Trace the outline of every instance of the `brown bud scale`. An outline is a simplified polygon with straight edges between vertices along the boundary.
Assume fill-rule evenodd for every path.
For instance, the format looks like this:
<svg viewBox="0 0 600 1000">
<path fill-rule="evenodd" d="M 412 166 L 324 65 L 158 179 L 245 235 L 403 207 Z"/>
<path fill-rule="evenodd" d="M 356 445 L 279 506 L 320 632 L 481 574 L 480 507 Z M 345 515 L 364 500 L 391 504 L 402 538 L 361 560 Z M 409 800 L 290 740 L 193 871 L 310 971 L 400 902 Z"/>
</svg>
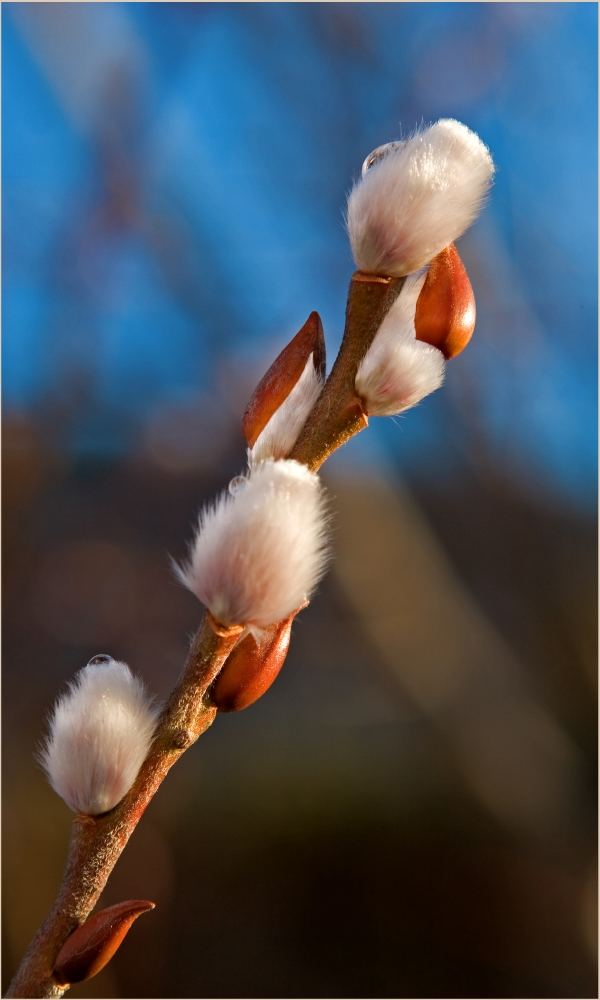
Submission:
<svg viewBox="0 0 600 1000">
<path fill-rule="evenodd" d="M 416 338 L 437 347 L 447 359 L 457 356 L 468 344 L 474 331 L 476 314 L 474 294 L 466 270 L 455 246 L 451 244 L 433 259 L 417 302 L 415 318 Z"/>
<path fill-rule="evenodd" d="M 211 701 L 222 712 L 239 711 L 251 705 L 267 691 L 276 679 L 285 661 L 289 647 L 293 621 L 300 608 L 286 619 L 269 629 L 267 635 L 258 643 L 252 634 L 248 634 L 231 653 L 216 680 L 211 693 Z"/>
<path fill-rule="evenodd" d="M 101 910 L 90 917 L 67 938 L 58 955 L 53 970 L 54 977 L 59 985 L 66 986 L 89 979 L 102 970 L 118 949 L 134 921 L 143 913 L 156 907 L 153 902 L 145 900 L 129 900 Z"/>
<path fill-rule="evenodd" d="M 325 372 L 325 344 L 322 323 L 317 312 L 312 312 L 301 329 L 277 357 L 261 380 L 250 399 L 243 418 L 243 432 L 249 447 L 253 447 L 259 435 L 269 420 L 291 392 L 303 372 L 311 352 L 316 371 L 323 377 Z"/>
</svg>

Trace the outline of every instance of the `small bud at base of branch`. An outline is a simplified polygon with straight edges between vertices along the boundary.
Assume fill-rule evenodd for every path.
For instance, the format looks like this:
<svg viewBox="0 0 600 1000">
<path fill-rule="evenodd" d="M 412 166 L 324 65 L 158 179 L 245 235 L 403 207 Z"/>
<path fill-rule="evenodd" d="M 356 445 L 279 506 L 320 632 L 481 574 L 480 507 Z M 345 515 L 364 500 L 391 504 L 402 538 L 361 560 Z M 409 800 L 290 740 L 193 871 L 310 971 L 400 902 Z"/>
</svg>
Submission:
<svg viewBox="0 0 600 1000">
<path fill-rule="evenodd" d="M 100 972 L 115 954 L 135 920 L 143 913 L 155 908 L 154 902 L 145 900 L 129 900 L 101 910 L 90 917 L 68 937 L 58 955 L 54 965 L 53 974 L 59 985 L 66 986 L 88 980 Z"/>
</svg>

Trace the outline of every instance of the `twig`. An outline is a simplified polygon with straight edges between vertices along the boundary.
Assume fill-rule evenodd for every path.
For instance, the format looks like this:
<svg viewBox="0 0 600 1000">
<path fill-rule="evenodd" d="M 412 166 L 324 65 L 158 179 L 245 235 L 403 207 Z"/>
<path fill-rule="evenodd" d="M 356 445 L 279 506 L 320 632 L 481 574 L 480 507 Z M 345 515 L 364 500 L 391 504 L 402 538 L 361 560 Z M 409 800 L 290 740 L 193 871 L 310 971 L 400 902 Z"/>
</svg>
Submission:
<svg viewBox="0 0 600 1000">
<path fill-rule="evenodd" d="M 469 341 L 476 320 L 471 284 L 452 245 L 478 214 L 493 177 L 494 165 L 488 149 L 476 134 L 454 119 L 443 119 L 408 139 L 378 147 L 364 162 L 361 180 L 352 189 L 347 204 L 347 225 L 354 259 L 360 269 L 353 276 L 349 291 L 343 343 L 330 376 L 309 415 L 293 449 L 286 455 L 316 472 L 329 455 L 368 424 L 367 416 L 400 413 L 442 385 L 445 359 L 455 356 Z M 161 717 L 152 747 L 130 791 L 114 809 L 97 817 L 76 815 L 63 883 L 50 914 L 35 937 L 8 992 L 8 997 L 58 997 L 67 989 L 52 975 L 59 950 L 76 927 L 85 922 L 146 806 L 177 759 L 211 725 L 218 711 L 209 691 L 244 629 L 222 629 L 208 612 L 193 642 L 183 675 Z M 293 389 L 281 366 L 284 350 L 257 391 L 255 408 L 245 415 L 251 426 L 253 449 L 265 427 L 265 404 L 268 400 L 266 420 L 273 420 L 274 386 L 289 391 L 277 414 L 300 387 L 312 387 L 319 372 L 320 319 L 309 318 L 306 336 L 314 346 L 306 385 L 302 366 Z M 200 565 L 186 569 L 181 579 L 210 607 L 203 573 L 207 570 L 210 584 L 214 575 L 200 529 L 194 554 Z M 312 532 L 306 551 L 307 582 L 322 568 L 318 496 L 313 491 Z M 390 314 L 390 324 L 382 324 L 402 289 L 406 278 L 380 275 L 403 275 L 411 282 L 400 306 L 413 307 L 413 315 Z M 220 505 L 221 524 L 243 525 L 244 506 Z M 275 488 L 263 475 L 267 466 L 262 463 L 243 489 Z M 245 618 L 232 615 L 230 621 L 260 622 L 255 614 Z M 251 561 L 265 554 L 259 547 L 251 552 Z M 279 534 L 276 541 L 285 549 L 285 538 Z M 299 478 L 315 479 L 304 469 Z M 428 264 L 427 277 L 416 273 Z M 261 568 L 268 580 L 270 564 Z M 308 408 L 315 397 L 308 392 Z M 377 333 L 381 339 L 370 350 Z M 262 624 L 276 627 L 272 619 Z M 302 364 L 309 364 L 300 350 Z"/>
<path fill-rule="evenodd" d="M 317 471 L 331 454 L 368 425 L 368 420 L 355 390 L 355 379 L 358 366 L 370 346 L 385 316 L 402 289 L 405 279 L 379 276 L 358 271 L 351 278 L 348 295 L 344 336 L 340 350 L 324 389 L 307 421 L 299 438 L 289 457 L 305 464 L 313 471 Z"/>
<path fill-rule="evenodd" d="M 214 721 L 218 710 L 210 702 L 210 688 L 241 634 L 242 628 L 222 629 L 207 612 L 192 644 L 181 679 L 173 691 L 160 720 L 151 750 L 128 794 L 113 810 L 99 817 L 78 815 L 74 818 L 67 862 L 62 883 L 52 909 L 33 939 L 7 992 L 6 997 L 61 997 L 68 987 L 57 983 L 52 971 L 58 952 L 73 930 L 86 920 L 99 898 L 114 867 L 146 808 L 170 769 L 182 755 Z M 350 284 L 343 343 L 329 379 L 290 456 L 316 471 L 330 454 L 369 423 L 353 387 L 358 365 L 372 341 L 385 315 L 401 289 L 404 279 L 379 277 L 356 272 Z"/>
<path fill-rule="evenodd" d="M 67 987 L 58 985 L 51 971 L 61 946 L 74 929 L 86 919 L 96 903 L 116 863 L 147 806 L 170 769 L 182 755 L 214 721 L 217 711 L 209 702 L 207 692 L 229 654 L 237 643 L 242 629 L 238 627 L 229 630 L 217 629 L 207 613 L 193 640 L 182 677 L 173 691 L 159 723 L 151 750 L 132 787 L 121 803 L 110 812 L 97 818 L 80 815 L 74 817 L 66 867 L 61 887 L 50 912 L 35 936 L 7 993 L 7 997 L 61 997 Z"/>
</svg>

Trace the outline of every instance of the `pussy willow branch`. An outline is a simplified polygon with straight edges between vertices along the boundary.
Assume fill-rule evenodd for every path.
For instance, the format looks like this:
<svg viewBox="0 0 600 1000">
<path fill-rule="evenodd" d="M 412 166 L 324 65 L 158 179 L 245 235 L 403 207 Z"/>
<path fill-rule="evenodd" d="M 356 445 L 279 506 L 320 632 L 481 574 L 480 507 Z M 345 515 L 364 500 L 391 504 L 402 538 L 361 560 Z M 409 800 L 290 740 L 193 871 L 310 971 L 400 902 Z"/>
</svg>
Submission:
<svg viewBox="0 0 600 1000">
<path fill-rule="evenodd" d="M 219 629 L 207 613 L 193 640 L 182 675 L 161 716 L 150 752 L 128 794 L 112 811 L 99 817 L 78 815 L 74 818 L 66 866 L 61 886 L 51 910 L 32 941 L 6 995 L 24 998 L 62 997 L 68 987 L 57 982 L 52 971 L 58 952 L 72 931 L 87 919 L 99 898 L 113 869 L 146 808 L 170 769 L 188 748 L 210 727 L 218 711 L 210 702 L 210 688 L 241 634 L 241 628 Z M 328 380 L 290 456 L 317 471 L 330 454 L 365 427 L 368 422 L 354 388 L 357 367 L 373 339 L 385 315 L 400 291 L 404 279 L 378 277 L 357 272 L 350 283 L 344 337 L 340 351 Z"/>
<path fill-rule="evenodd" d="M 174 689 L 160 719 L 151 750 L 128 794 L 112 811 L 98 818 L 81 815 L 74 817 L 66 867 L 60 889 L 50 912 L 35 936 L 7 993 L 7 997 L 61 997 L 67 988 L 56 983 L 52 970 L 60 948 L 72 931 L 86 919 L 96 903 L 119 857 L 147 806 L 170 769 L 182 755 L 214 721 L 217 711 L 210 703 L 207 692 L 240 636 L 241 628 L 215 630 L 206 614 L 190 648 L 182 677 Z"/>
</svg>

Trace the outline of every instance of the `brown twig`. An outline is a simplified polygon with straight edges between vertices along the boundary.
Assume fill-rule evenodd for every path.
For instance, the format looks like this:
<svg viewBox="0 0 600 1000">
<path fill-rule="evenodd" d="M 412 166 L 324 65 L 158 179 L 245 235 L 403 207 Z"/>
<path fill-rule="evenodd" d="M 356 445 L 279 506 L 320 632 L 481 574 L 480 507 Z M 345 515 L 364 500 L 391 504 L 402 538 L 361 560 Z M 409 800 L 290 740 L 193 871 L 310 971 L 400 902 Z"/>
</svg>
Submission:
<svg viewBox="0 0 600 1000">
<path fill-rule="evenodd" d="M 239 638 L 242 628 L 220 629 L 207 613 L 190 647 L 183 674 L 162 714 L 151 750 L 128 794 L 111 812 L 97 818 L 81 815 L 74 817 L 66 867 L 61 887 L 50 912 L 35 936 L 7 993 L 7 997 L 61 997 L 66 989 L 57 983 L 52 973 L 55 960 L 62 945 L 75 928 L 85 920 L 95 905 L 121 853 L 150 801 L 172 766 L 213 722 L 218 710 L 210 704 L 207 692 Z"/>
<path fill-rule="evenodd" d="M 210 700 L 210 688 L 241 634 L 242 628 L 221 629 L 207 612 L 192 643 L 181 679 L 175 687 L 161 716 L 151 750 L 128 794 L 112 811 L 100 817 L 78 815 L 74 818 L 66 866 L 61 886 L 50 913 L 34 937 L 5 996 L 27 998 L 61 997 L 68 987 L 59 984 L 52 972 L 58 952 L 73 930 L 87 919 L 99 898 L 114 867 L 146 808 L 172 766 L 214 721 L 217 710 Z M 391 305 L 400 291 L 404 279 L 379 277 L 356 272 L 350 284 L 344 337 L 339 354 L 329 378 L 290 456 L 316 471 L 331 453 L 366 426 L 368 422 L 354 388 L 356 370 Z"/>
<path fill-rule="evenodd" d="M 368 420 L 355 390 L 355 379 L 358 366 L 371 344 L 385 316 L 400 292 L 405 279 L 373 275 L 358 271 L 352 276 L 348 296 L 344 336 L 337 359 L 321 394 L 303 429 L 301 434 L 289 457 L 305 464 L 316 472 L 331 454 L 368 425 Z"/>
</svg>

